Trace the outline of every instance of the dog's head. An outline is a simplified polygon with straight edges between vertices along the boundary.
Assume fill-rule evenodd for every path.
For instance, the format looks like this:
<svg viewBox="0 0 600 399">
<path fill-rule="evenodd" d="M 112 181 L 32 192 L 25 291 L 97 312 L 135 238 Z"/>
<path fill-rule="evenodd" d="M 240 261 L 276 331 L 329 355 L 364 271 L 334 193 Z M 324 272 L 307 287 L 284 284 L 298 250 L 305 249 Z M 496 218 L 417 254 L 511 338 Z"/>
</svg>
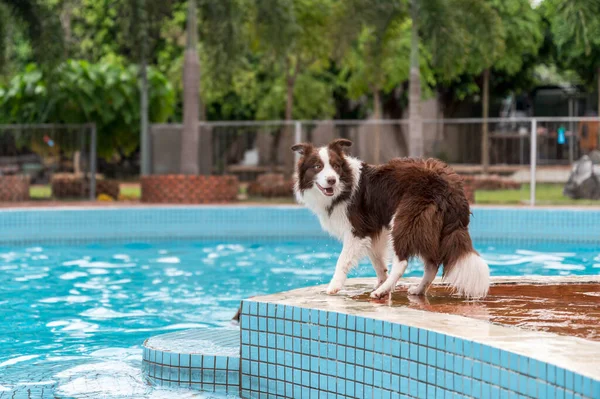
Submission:
<svg viewBox="0 0 600 399">
<path fill-rule="evenodd" d="M 310 143 L 302 143 L 292 146 L 292 150 L 299 153 L 301 156 L 296 166 L 295 175 L 295 188 L 296 194 L 299 199 L 310 193 L 313 197 L 321 199 L 329 203 L 351 188 L 353 176 L 352 171 L 345 153 L 344 149 L 351 146 L 352 142 L 346 139 L 339 139 L 332 141 L 329 145 L 322 147 L 315 147 Z"/>
</svg>

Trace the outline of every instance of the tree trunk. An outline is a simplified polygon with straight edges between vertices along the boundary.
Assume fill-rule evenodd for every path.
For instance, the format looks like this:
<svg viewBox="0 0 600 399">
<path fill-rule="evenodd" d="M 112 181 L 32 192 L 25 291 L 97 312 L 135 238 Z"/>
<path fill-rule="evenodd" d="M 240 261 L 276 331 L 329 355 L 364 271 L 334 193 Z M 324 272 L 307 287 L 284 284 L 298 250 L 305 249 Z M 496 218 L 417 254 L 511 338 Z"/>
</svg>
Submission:
<svg viewBox="0 0 600 399">
<path fill-rule="evenodd" d="M 198 127 L 200 102 L 199 95 L 199 60 L 197 52 L 197 39 L 196 6 L 194 0 L 188 0 L 187 44 L 184 57 L 183 82 L 184 87 L 183 112 L 183 129 L 181 141 L 180 173 L 194 175 L 199 173 L 198 155 L 199 143 Z"/>
<path fill-rule="evenodd" d="M 488 67 L 483 73 L 483 86 L 482 109 L 482 114 L 483 122 L 482 126 L 481 147 L 481 154 L 482 170 L 484 174 L 487 174 L 489 169 L 489 135 L 488 128 L 489 106 L 489 89 L 490 71 Z"/>
<path fill-rule="evenodd" d="M 381 126 L 380 122 L 382 118 L 381 101 L 380 91 L 376 88 L 373 89 L 374 113 L 374 118 L 376 122 L 374 126 L 374 155 L 373 159 L 375 164 L 380 164 L 380 156 L 381 150 L 380 146 L 381 140 Z"/>
<path fill-rule="evenodd" d="M 140 122 L 141 168 L 141 175 L 144 176 L 151 174 L 150 153 L 150 144 L 148 126 L 149 122 L 148 107 L 148 90 L 147 67 L 148 39 L 148 23 L 146 11 L 146 0 L 140 0 L 137 4 L 140 18 L 139 22 L 140 56 L 140 78 L 141 82 L 140 93 Z"/>
<path fill-rule="evenodd" d="M 294 145 L 294 127 L 291 123 L 293 116 L 294 96 L 295 76 L 287 78 L 286 85 L 286 98 L 285 119 L 287 123 L 285 127 L 284 146 L 284 150 L 289 152 L 284 157 L 285 160 L 284 165 L 284 172 L 287 177 L 292 176 L 294 169 L 294 156 L 292 156 L 290 148 Z"/>
<path fill-rule="evenodd" d="M 150 149 L 149 126 L 148 103 L 148 91 L 147 68 L 147 62 L 144 54 L 140 68 L 141 80 L 140 105 L 141 119 L 140 123 L 141 145 L 141 174 L 144 176 L 151 174 Z M 142 47 L 146 47 L 143 44 Z"/>
<path fill-rule="evenodd" d="M 423 129 L 420 111 L 421 91 L 419 56 L 418 17 L 418 7 L 417 0 L 411 0 L 411 17 L 412 21 L 411 36 L 411 41 L 409 95 L 409 155 L 412 157 L 423 157 Z"/>
</svg>

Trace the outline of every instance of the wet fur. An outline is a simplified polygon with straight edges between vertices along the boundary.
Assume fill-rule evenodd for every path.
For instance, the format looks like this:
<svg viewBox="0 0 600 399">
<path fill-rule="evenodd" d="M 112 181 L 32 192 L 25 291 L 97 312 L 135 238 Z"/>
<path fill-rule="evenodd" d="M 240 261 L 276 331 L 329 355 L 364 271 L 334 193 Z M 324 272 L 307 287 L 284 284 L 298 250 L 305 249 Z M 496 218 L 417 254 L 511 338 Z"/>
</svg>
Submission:
<svg viewBox="0 0 600 399">
<path fill-rule="evenodd" d="M 419 286 L 410 288 L 409 294 L 425 294 L 439 268 L 443 264 L 443 277 L 462 295 L 468 297 L 482 297 L 486 295 L 489 285 L 489 269 L 473 248 L 468 229 L 470 218 L 469 205 L 464 193 L 461 178 L 446 163 L 433 159 L 394 159 L 383 165 L 369 165 L 345 154 L 343 150 L 351 145 L 349 140 L 337 140 L 322 148 L 316 148 L 310 144 L 298 144 L 292 148 L 302 154 L 297 166 L 295 190 L 297 199 L 308 206 L 318 217 L 324 229 L 342 241 L 344 246 L 327 293 L 334 294 L 342 288 L 347 273 L 362 257 L 369 255 L 378 274 L 378 288 L 371 296 L 378 298 L 392 291 L 405 269 L 407 262 L 414 257 L 421 257 L 425 265 L 424 279 Z M 333 197 L 327 198 L 314 187 L 314 181 L 320 177 L 313 165 L 324 162 L 326 157 L 332 166 L 328 173 L 337 174 L 339 185 Z M 393 252 L 393 265 L 395 269 L 389 276 L 373 259 L 381 258 L 386 266 L 389 260 L 386 251 L 391 248 Z M 389 245 L 381 245 L 381 240 L 385 240 Z"/>
</svg>

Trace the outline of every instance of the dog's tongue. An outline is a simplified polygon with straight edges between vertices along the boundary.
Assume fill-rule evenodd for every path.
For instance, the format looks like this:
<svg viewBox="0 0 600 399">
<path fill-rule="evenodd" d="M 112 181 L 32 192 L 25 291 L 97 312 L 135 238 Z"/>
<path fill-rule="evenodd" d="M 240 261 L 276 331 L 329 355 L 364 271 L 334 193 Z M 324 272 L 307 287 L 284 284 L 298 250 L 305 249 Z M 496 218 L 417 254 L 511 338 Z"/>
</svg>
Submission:
<svg viewBox="0 0 600 399">
<path fill-rule="evenodd" d="M 325 188 L 325 190 L 327 193 L 328 194 L 333 194 L 333 188 L 331 187 L 327 188 Z"/>
</svg>

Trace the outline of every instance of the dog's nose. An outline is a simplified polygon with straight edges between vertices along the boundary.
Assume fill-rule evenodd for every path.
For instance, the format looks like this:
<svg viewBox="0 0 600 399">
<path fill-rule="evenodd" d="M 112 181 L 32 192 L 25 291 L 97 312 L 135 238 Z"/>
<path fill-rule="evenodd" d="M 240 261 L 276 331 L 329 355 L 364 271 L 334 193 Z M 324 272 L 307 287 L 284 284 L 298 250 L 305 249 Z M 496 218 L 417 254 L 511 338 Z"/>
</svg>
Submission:
<svg viewBox="0 0 600 399">
<path fill-rule="evenodd" d="M 331 186 L 335 185 L 336 181 L 336 178 L 334 177 L 328 177 L 327 179 L 327 183 Z"/>
</svg>

